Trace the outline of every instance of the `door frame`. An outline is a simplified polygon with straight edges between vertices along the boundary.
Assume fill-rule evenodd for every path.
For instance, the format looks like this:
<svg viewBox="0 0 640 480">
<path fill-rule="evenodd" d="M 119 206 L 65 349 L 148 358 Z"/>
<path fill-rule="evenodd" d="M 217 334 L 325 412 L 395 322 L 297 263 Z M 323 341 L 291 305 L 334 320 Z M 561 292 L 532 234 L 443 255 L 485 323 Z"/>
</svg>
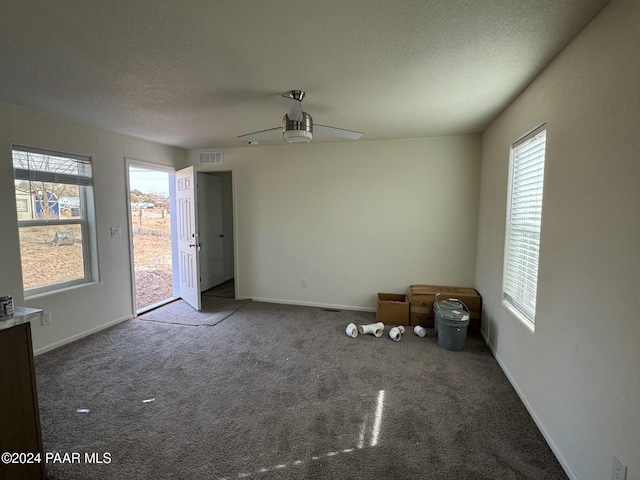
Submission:
<svg viewBox="0 0 640 480">
<path fill-rule="evenodd" d="M 136 299 L 135 266 L 134 259 L 133 232 L 133 221 L 131 213 L 130 184 L 129 171 L 131 166 L 137 166 L 145 169 L 165 172 L 169 174 L 169 188 L 170 212 L 175 212 L 175 169 L 172 167 L 141 160 L 125 157 L 126 208 L 127 212 L 127 227 L 129 243 L 129 256 L 131 287 L 131 306 L 133 318 L 137 318 L 138 314 Z M 172 272 L 173 296 L 159 303 L 141 309 L 140 313 L 175 300 L 179 298 L 177 287 L 178 287 L 176 277 L 177 267 L 176 263 L 177 255 L 177 244 L 175 240 L 177 229 L 174 215 L 170 213 L 171 248 L 172 254 Z"/>
</svg>

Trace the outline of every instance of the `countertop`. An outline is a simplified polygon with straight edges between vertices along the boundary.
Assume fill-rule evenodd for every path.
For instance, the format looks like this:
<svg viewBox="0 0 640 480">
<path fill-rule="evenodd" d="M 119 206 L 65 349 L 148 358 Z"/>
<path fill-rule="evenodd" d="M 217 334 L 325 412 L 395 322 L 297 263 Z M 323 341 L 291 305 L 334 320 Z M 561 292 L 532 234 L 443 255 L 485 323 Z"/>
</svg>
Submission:
<svg viewBox="0 0 640 480">
<path fill-rule="evenodd" d="M 11 328 L 11 327 L 26 323 L 34 319 L 39 319 L 41 316 L 43 311 L 41 309 L 22 307 L 14 307 L 14 315 L 9 317 L 0 316 L 0 330 Z"/>
</svg>

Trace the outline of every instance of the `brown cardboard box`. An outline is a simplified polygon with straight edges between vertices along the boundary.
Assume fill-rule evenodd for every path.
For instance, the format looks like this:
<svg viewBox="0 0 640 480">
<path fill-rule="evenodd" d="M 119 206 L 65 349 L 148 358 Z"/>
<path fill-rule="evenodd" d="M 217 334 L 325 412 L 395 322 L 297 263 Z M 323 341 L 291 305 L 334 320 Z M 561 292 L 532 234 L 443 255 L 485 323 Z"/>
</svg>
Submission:
<svg viewBox="0 0 640 480">
<path fill-rule="evenodd" d="M 410 304 L 410 318 L 409 323 L 413 326 L 420 325 L 426 328 L 434 328 L 434 317 L 433 308 L 425 303 L 418 305 L 414 304 Z"/>
<path fill-rule="evenodd" d="M 408 299 L 410 306 L 410 325 L 421 325 L 427 328 L 433 328 L 433 304 L 437 298 L 441 299 L 456 298 L 467 306 L 470 311 L 470 319 L 468 331 L 480 331 L 481 298 L 477 291 L 471 288 L 454 287 L 427 285 L 412 285 L 409 290 Z"/>
<path fill-rule="evenodd" d="M 406 295 L 400 294 L 378 293 L 377 310 L 376 320 L 391 325 L 409 325 L 409 304 Z"/>
</svg>

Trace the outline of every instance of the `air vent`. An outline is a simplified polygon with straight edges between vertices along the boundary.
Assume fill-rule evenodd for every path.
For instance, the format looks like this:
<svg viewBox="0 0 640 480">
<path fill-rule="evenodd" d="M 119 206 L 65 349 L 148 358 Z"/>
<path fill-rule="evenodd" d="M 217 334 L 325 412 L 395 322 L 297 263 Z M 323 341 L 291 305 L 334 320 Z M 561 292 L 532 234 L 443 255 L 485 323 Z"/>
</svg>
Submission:
<svg viewBox="0 0 640 480">
<path fill-rule="evenodd" d="M 223 165 L 223 151 L 212 151 L 210 152 L 198 152 L 198 164 L 203 165 Z"/>
</svg>

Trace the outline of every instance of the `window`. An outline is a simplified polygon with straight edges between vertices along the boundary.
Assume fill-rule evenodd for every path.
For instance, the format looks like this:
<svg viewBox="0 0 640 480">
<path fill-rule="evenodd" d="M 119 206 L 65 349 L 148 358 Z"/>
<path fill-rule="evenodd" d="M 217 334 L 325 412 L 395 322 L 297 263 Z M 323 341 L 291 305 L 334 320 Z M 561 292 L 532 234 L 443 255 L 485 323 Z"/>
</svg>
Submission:
<svg viewBox="0 0 640 480">
<path fill-rule="evenodd" d="M 527 320 L 532 327 L 535 322 L 537 284 L 542 206 L 546 134 L 546 126 L 543 125 L 513 144 L 511 150 L 509 182 L 509 200 L 506 225 L 505 256 L 503 283 L 503 297 L 506 304 Z"/>
<path fill-rule="evenodd" d="M 94 260 L 93 245 L 94 231 L 88 223 L 94 218 L 91 161 L 89 157 L 47 151 L 28 147 L 13 146 L 13 161 L 23 281 L 26 296 L 92 281 Z"/>
<path fill-rule="evenodd" d="M 28 200 L 23 198 L 16 198 L 16 200 L 17 212 L 21 213 L 24 212 L 28 212 Z"/>
</svg>

